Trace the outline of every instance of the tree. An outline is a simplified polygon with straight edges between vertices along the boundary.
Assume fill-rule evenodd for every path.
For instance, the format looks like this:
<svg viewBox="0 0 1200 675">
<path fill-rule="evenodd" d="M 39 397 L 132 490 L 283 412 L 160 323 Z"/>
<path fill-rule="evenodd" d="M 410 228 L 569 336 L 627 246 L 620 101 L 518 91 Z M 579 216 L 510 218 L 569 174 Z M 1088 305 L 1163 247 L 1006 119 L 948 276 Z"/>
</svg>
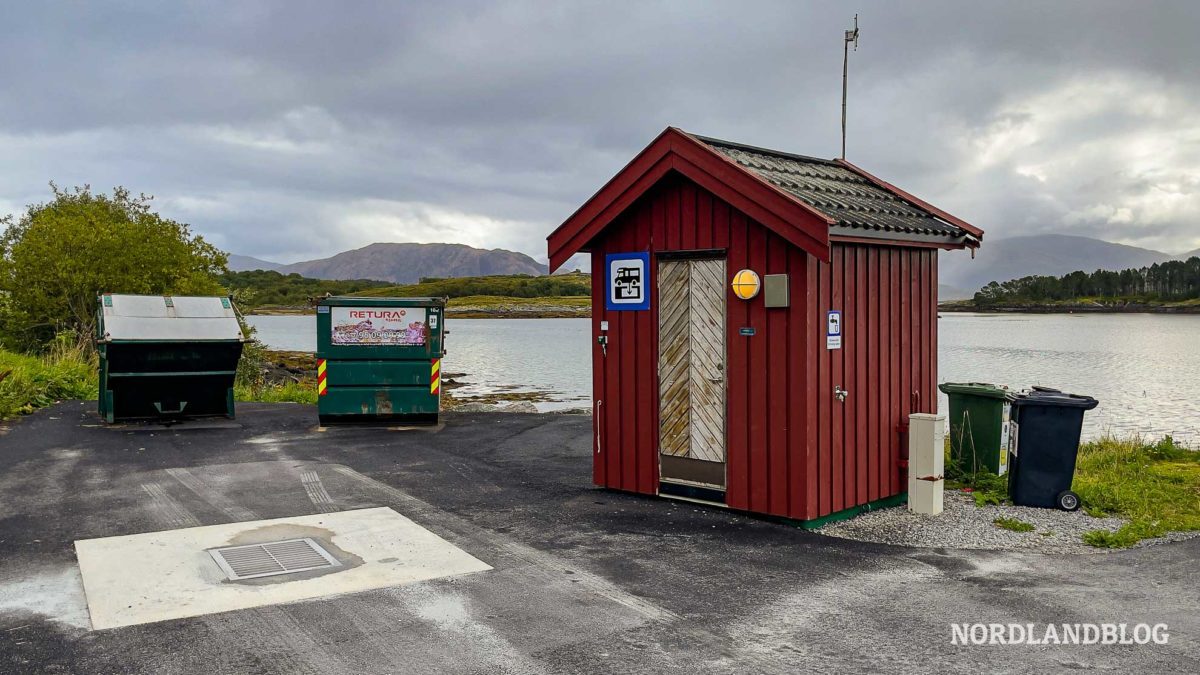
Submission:
<svg viewBox="0 0 1200 675">
<path fill-rule="evenodd" d="M 0 238 L 0 340 L 10 347 L 32 348 L 44 343 L 58 331 L 71 330 L 89 338 L 94 332 L 98 293 L 219 295 L 224 293 L 215 275 L 225 272 L 227 255 L 191 232 L 188 226 L 162 217 L 150 209 L 151 196 L 134 196 L 124 187 L 114 188 L 112 195 L 93 193 L 88 185 L 64 191 L 51 183 L 53 200 L 30 206 L 16 223 L 11 215 L 0 220 L 5 229 Z"/>
</svg>

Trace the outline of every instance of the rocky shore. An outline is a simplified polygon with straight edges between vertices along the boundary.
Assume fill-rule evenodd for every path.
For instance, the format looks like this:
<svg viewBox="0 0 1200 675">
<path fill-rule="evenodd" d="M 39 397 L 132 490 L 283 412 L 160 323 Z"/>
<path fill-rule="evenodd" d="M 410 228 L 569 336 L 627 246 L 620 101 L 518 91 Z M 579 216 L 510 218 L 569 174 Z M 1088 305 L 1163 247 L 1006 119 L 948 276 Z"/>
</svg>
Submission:
<svg viewBox="0 0 1200 675">
<path fill-rule="evenodd" d="M 454 394 L 465 385 L 462 380 L 468 374 L 448 371 L 442 375 L 442 409 L 464 412 L 540 413 L 536 404 L 555 401 L 550 395 L 544 392 L 516 391 L 498 391 L 467 396 Z M 313 353 L 297 351 L 273 351 L 267 351 L 267 359 L 263 367 L 264 380 L 268 385 L 309 384 L 316 387 L 316 358 Z M 590 414 L 591 410 L 584 408 L 570 408 L 553 411 L 558 414 Z"/>
</svg>

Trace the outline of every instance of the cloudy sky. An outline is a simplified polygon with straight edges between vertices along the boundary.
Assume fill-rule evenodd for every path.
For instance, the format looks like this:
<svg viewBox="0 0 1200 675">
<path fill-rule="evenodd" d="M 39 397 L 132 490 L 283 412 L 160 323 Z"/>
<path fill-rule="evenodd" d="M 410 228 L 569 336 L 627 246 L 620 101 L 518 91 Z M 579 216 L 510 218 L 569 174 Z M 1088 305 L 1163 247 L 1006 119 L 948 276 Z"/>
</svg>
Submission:
<svg viewBox="0 0 1200 675">
<path fill-rule="evenodd" d="M 523 251 L 545 260 L 545 236 L 666 126 L 827 158 L 838 154 L 842 30 L 860 13 L 861 45 L 851 56 L 849 159 L 986 229 L 992 238 L 1051 232 L 1080 234 L 1177 253 L 1200 246 L 1200 3 L 1196 2 L 821 2 L 407 2 L 353 3 L 245 2 L 224 3 L 18 3 L 4 8 L 0 27 L 0 215 L 48 197 L 48 181 L 106 189 L 118 184 L 155 195 L 157 208 L 232 252 L 286 262 L 323 256 L 376 241 L 446 241 Z"/>
</svg>

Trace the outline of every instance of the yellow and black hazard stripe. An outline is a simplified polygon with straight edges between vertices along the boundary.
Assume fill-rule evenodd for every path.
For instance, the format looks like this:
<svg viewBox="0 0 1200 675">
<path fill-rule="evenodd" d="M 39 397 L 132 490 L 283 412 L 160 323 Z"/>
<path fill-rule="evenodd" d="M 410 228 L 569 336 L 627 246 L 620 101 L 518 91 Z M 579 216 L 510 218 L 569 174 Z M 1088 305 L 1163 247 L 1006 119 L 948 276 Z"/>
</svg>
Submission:
<svg viewBox="0 0 1200 675">
<path fill-rule="evenodd" d="M 327 394 L 326 367 L 326 359 L 319 359 L 317 366 L 318 396 L 323 396 Z"/>
<path fill-rule="evenodd" d="M 431 362 L 431 374 L 430 395 L 440 395 L 440 358 L 434 358 Z"/>
</svg>

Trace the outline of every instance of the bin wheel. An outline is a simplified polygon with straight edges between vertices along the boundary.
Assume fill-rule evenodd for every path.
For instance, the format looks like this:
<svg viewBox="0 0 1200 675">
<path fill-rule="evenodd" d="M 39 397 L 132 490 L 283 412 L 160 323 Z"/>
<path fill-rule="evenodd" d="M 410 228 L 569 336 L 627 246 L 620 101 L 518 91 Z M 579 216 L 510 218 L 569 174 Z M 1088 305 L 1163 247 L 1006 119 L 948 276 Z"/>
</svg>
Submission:
<svg viewBox="0 0 1200 675">
<path fill-rule="evenodd" d="M 1077 494 L 1072 491 L 1068 490 L 1062 492 L 1057 496 L 1056 501 L 1058 507 L 1062 510 L 1070 512 L 1077 511 L 1080 506 L 1080 500 Z"/>
</svg>

